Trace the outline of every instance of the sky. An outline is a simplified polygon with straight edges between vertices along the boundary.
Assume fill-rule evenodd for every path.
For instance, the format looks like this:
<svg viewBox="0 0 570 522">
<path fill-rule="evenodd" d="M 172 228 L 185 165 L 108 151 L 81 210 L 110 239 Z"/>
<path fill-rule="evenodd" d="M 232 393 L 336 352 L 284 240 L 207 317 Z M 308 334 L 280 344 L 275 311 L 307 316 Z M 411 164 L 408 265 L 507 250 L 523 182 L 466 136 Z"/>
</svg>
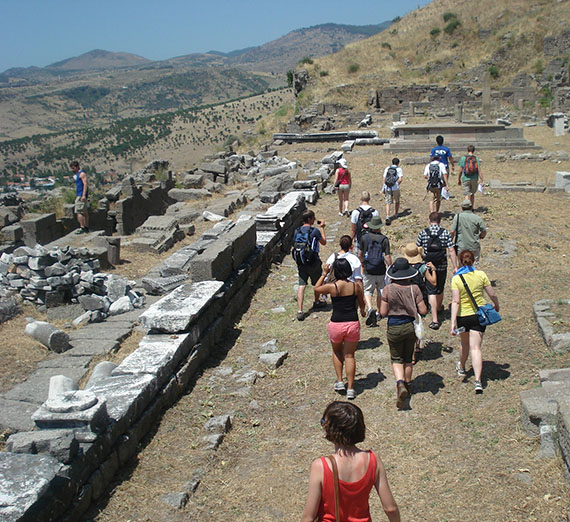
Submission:
<svg viewBox="0 0 570 522">
<path fill-rule="evenodd" d="M 193 53 L 214 50 L 225 52 L 263 44 L 280 37 L 295 29 L 326 23 L 341 23 L 355 25 L 377 24 L 405 14 L 427 4 L 429 0 L 358 0 L 355 4 L 344 0 L 110 0 L 0 0 L 0 72 L 13 67 L 45 66 L 95 49 L 136 54 L 152 60 L 160 60 Z"/>
</svg>

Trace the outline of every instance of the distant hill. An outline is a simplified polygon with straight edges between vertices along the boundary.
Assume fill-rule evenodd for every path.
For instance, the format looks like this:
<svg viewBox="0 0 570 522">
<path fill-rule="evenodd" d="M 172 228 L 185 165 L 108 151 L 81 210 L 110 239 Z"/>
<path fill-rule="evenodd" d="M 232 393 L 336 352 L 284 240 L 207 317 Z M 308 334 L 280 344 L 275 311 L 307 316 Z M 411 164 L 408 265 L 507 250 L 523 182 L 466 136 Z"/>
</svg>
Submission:
<svg viewBox="0 0 570 522">
<path fill-rule="evenodd" d="M 126 67 L 131 67 L 148 63 L 152 61 L 143 57 L 133 54 L 122 52 L 113 52 L 97 49 L 83 54 L 79 56 L 70 58 L 48 65 L 47 69 L 62 71 L 88 71 Z"/>
</svg>

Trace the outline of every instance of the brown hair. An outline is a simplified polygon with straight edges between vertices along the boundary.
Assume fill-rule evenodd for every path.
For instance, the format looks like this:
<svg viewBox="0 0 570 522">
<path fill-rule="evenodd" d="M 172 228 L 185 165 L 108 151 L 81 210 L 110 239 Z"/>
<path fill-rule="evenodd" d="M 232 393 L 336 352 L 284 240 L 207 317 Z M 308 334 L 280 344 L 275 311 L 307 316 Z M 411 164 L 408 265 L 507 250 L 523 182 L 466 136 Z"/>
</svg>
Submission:
<svg viewBox="0 0 570 522">
<path fill-rule="evenodd" d="M 467 148 L 467 151 L 471 153 L 474 153 L 475 151 L 475 147 L 473 145 L 469 145 Z"/>
<path fill-rule="evenodd" d="M 303 223 L 308 223 L 310 220 L 315 218 L 315 214 L 313 210 L 308 209 L 303 212 L 302 217 Z"/>
<path fill-rule="evenodd" d="M 348 235 L 344 235 L 340 237 L 339 245 L 340 247 L 343 251 L 348 252 L 353 243 L 353 239 Z"/>
<path fill-rule="evenodd" d="M 469 250 L 463 250 L 459 255 L 459 259 L 462 265 L 465 266 L 472 266 L 475 260 L 475 257 L 473 252 Z"/>
<path fill-rule="evenodd" d="M 441 221 L 441 214 L 438 212 L 433 212 L 431 213 L 430 213 L 428 218 L 430 223 L 435 223 L 439 224 Z"/>
<path fill-rule="evenodd" d="M 327 406 L 323 415 L 323 427 L 325 431 L 325 438 L 333 443 L 346 446 L 354 445 L 365 440 L 365 425 L 362 411 L 359 407 L 352 403 L 340 401 L 335 401 Z"/>
<path fill-rule="evenodd" d="M 79 169 L 80 167 L 79 162 L 75 160 L 70 163 L 70 168 L 77 168 Z"/>
</svg>

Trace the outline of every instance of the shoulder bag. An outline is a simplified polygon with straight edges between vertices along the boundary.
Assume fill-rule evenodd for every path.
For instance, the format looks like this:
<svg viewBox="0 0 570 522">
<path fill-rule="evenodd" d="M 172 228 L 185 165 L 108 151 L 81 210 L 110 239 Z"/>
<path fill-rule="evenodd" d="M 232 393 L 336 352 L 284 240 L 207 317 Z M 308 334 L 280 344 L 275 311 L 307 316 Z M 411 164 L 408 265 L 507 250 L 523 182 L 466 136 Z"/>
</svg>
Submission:
<svg viewBox="0 0 570 522">
<path fill-rule="evenodd" d="M 480 307 L 476 302 L 462 274 L 458 276 L 460 277 L 469 296 L 473 304 L 477 311 L 476 314 L 480 325 L 485 326 L 493 324 L 498 322 L 502 319 L 499 314 L 494 308 L 492 304 L 488 303 Z"/>
<path fill-rule="evenodd" d="M 421 316 L 417 310 L 417 304 L 416 306 L 416 316 L 413 322 L 414 329 L 416 337 L 420 342 L 424 340 L 425 336 L 425 330 Z M 414 286 L 410 285 L 411 295 L 412 293 L 412 298 L 415 304 L 415 297 L 413 291 L 413 287 Z"/>
</svg>

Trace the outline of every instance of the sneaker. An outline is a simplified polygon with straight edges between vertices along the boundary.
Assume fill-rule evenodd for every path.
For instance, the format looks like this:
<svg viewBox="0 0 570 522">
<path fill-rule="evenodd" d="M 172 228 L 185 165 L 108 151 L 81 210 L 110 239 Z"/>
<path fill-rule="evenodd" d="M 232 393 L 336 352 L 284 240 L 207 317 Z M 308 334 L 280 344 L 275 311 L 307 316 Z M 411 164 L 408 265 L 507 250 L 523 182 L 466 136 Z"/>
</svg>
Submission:
<svg viewBox="0 0 570 522">
<path fill-rule="evenodd" d="M 346 395 L 347 399 L 351 400 L 355 399 L 356 395 L 356 393 L 354 389 L 348 389 L 346 393 Z"/>
<path fill-rule="evenodd" d="M 406 400 L 409 395 L 407 388 L 404 382 L 405 381 L 398 381 L 397 386 L 397 400 L 396 405 L 398 409 L 404 409 Z"/>
<path fill-rule="evenodd" d="M 334 390 L 335 392 L 344 393 L 346 390 L 344 382 L 340 381 L 334 383 Z"/>
<path fill-rule="evenodd" d="M 482 385 L 480 381 L 475 381 L 474 384 L 474 389 L 476 394 L 481 394 L 483 393 L 483 389 Z"/>
<path fill-rule="evenodd" d="M 339 212 L 338 215 L 340 216 L 344 216 L 344 213 L 343 212 Z"/>
<path fill-rule="evenodd" d="M 465 377 L 466 373 L 465 369 L 462 367 L 460 361 L 457 361 L 456 364 L 456 371 L 458 376 L 461 377 Z"/>
<path fill-rule="evenodd" d="M 327 306 L 327 304 L 326 300 L 321 300 L 317 301 L 314 301 L 313 304 L 313 308 L 315 309 L 319 308 L 323 308 Z"/>
<path fill-rule="evenodd" d="M 305 317 L 304 312 L 302 311 L 298 311 L 296 317 L 298 321 L 303 321 Z"/>
<path fill-rule="evenodd" d="M 367 315 L 366 320 L 365 322 L 367 326 L 371 326 L 376 325 L 377 321 L 377 314 L 375 309 L 369 309 Z"/>
<path fill-rule="evenodd" d="M 75 231 L 76 236 L 77 235 L 84 234 L 85 232 L 83 228 L 80 228 Z"/>
<path fill-rule="evenodd" d="M 387 217 L 385 220 L 385 225 L 389 226 L 391 223 L 391 219 Z"/>
</svg>

